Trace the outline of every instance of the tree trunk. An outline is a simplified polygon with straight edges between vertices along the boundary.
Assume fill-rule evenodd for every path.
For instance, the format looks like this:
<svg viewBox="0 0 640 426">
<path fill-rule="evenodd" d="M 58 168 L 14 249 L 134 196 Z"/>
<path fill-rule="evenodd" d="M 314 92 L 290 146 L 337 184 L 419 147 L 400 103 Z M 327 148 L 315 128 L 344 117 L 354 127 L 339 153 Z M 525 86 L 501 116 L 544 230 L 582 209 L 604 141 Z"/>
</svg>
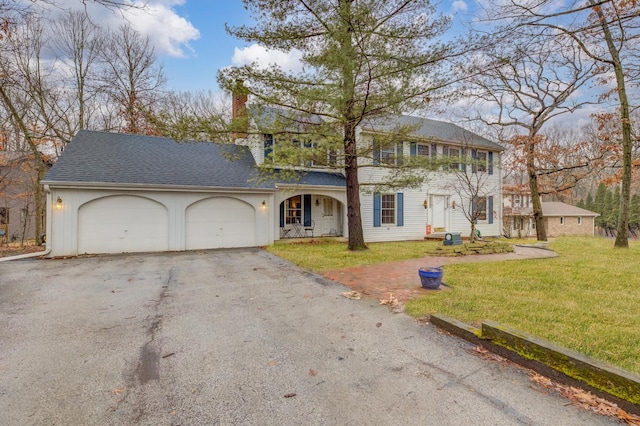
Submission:
<svg viewBox="0 0 640 426">
<path fill-rule="evenodd" d="M 623 172 L 621 189 L 620 206 L 615 243 L 613 247 L 620 248 L 629 248 L 628 237 L 629 212 L 631 193 L 632 165 L 632 150 L 631 123 L 629 111 L 629 104 L 626 92 L 626 87 L 624 73 L 619 53 L 617 49 L 608 25 L 606 17 L 601 8 L 594 8 L 598 16 L 612 61 L 615 73 L 620 107 L 620 115 L 622 131 L 623 165 Z M 590 0 L 590 5 L 595 5 L 594 0 Z"/>
<path fill-rule="evenodd" d="M 542 209 L 537 177 L 534 160 L 535 158 L 535 144 L 534 137 L 530 137 L 527 143 L 527 170 L 533 210 L 533 212 L 536 228 L 537 241 L 547 241 L 547 236 Z"/>
<path fill-rule="evenodd" d="M 345 60 L 342 66 L 342 90 L 344 106 L 344 137 L 343 142 L 345 157 L 345 169 L 347 200 L 348 237 L 348 249 L 354 251 L 367 249 L 364 239 L 362 224 L 358 170 L 358 159 L 356 135 L 356 121 L 354 114 L 355 82 L 353 64 L 350 59 L 355 56 L 352 38 L 352 29 L 348 19 L 344 19 L 338 35 L 343 55 L 350 60 Z M 351 4 L 353 0 L 339 0 L 339 10 L 341 15 L 346 18 L 351 16 Z"/>
<path fill-rule="evenodd" d="M 36 143 L 33 139 L 22 117 L 18 112 L 4 88 L 0 84 L 0 97 L 18 126 L 23 133 L 30 150 L 34 157 L 34 162 L 37 169 L 37 182 L 35 182 L 34 194 L 36 229 L 36 244 L 38 241 L 39 237 L 42 232 L 42 219 L 45 207 L 43 205 L 42 189 L 40 183 L 46 173 L 46 167 L 42 155 L 38 149 Z"/>
<path fill-rule="evenodd" d="M 355 135 L 355 125 L 352 123 L 346 123 L 344 131 L 345 169 L 346 180 L 348 233 L 348 249 L 353 251 L 367 249 L 364 239 L 361 216 L 360 192 L 359 187 L 358 170 L 357 153 Z"/>
</svg>

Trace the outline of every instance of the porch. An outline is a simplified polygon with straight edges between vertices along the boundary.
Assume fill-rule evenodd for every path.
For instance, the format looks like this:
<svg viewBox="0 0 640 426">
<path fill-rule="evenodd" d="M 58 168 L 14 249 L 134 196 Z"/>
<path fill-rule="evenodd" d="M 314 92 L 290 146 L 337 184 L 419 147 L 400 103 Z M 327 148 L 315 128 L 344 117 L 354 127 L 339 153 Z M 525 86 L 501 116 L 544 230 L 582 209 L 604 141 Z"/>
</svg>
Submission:
<svg viewBox="0 0 640 426">
<path fill-rule="evenodd" d="M 343 235 L 343 218 L 344 206 L 338 199 L 325 195 L 308 193 L 291 196 L 280 203 L 279 234 L 279 239 L 326 237 L 339 237 Z"/>
</svg>

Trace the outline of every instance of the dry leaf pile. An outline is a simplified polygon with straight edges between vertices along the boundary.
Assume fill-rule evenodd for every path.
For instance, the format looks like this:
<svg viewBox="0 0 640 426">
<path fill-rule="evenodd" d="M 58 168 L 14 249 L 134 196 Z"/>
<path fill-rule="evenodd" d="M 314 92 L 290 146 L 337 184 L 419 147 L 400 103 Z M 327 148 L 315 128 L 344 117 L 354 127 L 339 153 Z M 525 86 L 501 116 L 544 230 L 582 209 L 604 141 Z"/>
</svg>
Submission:
<svg viewBox="0 0 640 426">
<path fill-rule="evenodd" d="M 397 313 L 402 312 L 404 307 L 403 306 L 401 302 L 396 298 L 395 299 L 391 293 L 390 292 L 389 299 L 384 299 L 380 300 L 380 304 L 383 305 L 387 305 L 389 308 L 391 312 Z"/>
<path fill-rule="evenodd" d="M 569 400 L 571 404 L 604 416 L 615 417 L 629 425 L 636 426 L 640 426 L 640 417 L 629 413 L 620 408 L 616 404 L 582 389 L 558 383 L 531 370 L 527 371 L 532 382 L 545 389 L 557 392 L 558 393 Z M 487 360 L 492 361 L 509 363 L 519 368 L 524 369 L 524 368 L 480 346 L 473 347 L 473 352 L 479 356 Z"/>
<path fill-rule="evenodd" d="M 362 295 L 356 291 L 350 291 L 348 292 L 343 292 L 339 294 L 344 297 L 353 300 L 358 300 L 362 298 Z"/>
<path fill-rule="evenodd" d="M 582 408 L 605 416 L 616 417 L 627 424 L 635 426 L 640 426 L 640 417 L 628 413 L 620 408 L 615 404 L 584 390 L 570 386 L 559 384 L 548 378 L 540 375 L 534 372 L 530 372 L 530 377 L 533 382 L 544 388 L 556 391 L 571 401 L 571 403 Z"/>
</svg>

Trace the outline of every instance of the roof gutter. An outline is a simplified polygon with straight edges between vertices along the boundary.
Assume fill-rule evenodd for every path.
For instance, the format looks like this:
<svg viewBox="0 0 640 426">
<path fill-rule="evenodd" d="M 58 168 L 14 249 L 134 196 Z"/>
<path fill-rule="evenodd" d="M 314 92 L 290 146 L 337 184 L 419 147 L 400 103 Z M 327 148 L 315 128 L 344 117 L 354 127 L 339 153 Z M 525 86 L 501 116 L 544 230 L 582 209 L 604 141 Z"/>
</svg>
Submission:
<svg viewBox="0 0 640 426">
<path fill-rule="evenodd" d="M 43 181 L 44 187 L 54 186 L 55 188 L 74 189 L 90 189 L 113 190 L 141 190 L 159 192 L 173 191 L 186 192 L 232 192 L 253 193 L 257 192 L 272 193 L 276 191 L 276 188 L 219 187 L 176 185 L 135 184 L 124 184 L 96 182 L 73 182 L 51 181 Z"/>
<path fill-rule="evenodd" d="M 45 256 L 49 254 L 52 249 L 49 237 L 46 241 L 45 251 L 38 252 L 19 255 L 0 258 L 0 262 L 4 262 L 8 261 L 25 259 Z M 46 196 L 46 206 L 47 208 L 52 205 L 51 202 L 51 197 L 52 197 L 50 189 L 48 185 L 44 185 Z M 48 235 L 51 228 L 51 216 L 47 210 L 46 221 L 46 235 Z"/>
</svg>

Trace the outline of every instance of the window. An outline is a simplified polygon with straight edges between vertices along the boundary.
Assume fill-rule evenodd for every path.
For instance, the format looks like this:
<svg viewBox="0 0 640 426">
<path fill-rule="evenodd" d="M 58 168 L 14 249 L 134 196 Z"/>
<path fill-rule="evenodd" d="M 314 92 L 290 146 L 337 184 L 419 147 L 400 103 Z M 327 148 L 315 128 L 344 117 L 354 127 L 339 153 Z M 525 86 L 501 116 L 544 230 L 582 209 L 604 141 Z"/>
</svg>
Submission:
<svg viewBox="0 0 640 426">
<path fill-rule="evenodd" d="M 565 224 L 565 219 L 564 217 L 560 217 L 560 224 L 563 225 Z"/>
<path fill-rule="evenodd" d="M 514 207 L 520 207 L 521 202 L 520 195 L 516 195 L 518 194 L 514 195 Z"/>
<path fill-rule="evenodd" d="M 417 147 L 417 155 L 422 156 L 429 156 L 431 155 L 430 148 L 431 148 L 430 145 L 420 144 L 418 144 Z"/>
<path fill-rule="evenodd" d="M 383 146 L 375 140 L 373 142 L 373 155 L 374 165 L 382 164 L 391 165 L 389 166 L 401 165 L 403 162 L 402 156 L 403 154 L 403 143 L 390 144 Z"/>
<path fill-rule="evenodd" d="M 9 209 L 5 207 L 0 207 L 0 225 L 8 225 L 9 223 Z"/>
<path fill-rule="evenodd" d="M 478 197 L 476 198 L 475 209 L 475 213 L 476 220 L 480 221 L 484 221 L 487 220 L 487 197 Z"/>
<path fill-rule="evenodd" d="M 333 216 L 333 199 L 328 198 L 324 198 L 323 201 L 323 216 L 327 217 L 328 216 Z"/>
<path fill-rule="evenodd" d="M 453 159 L 459 159 L 461 153 L 460 149 L 456 148 L 453 148 L 449 147 L 448 150 L 448 157 L 452 158 Z M 449 170 L 460 170 L 460 163 L 456 162 L 451 162 L 449 165 Z"/>
<path fill-rule="evenodd" d="M 382 195 L 381 200 L 381 224 L 395 224 L 395 195 L 391 194 L 385 194 L 387 195 Z"/>
<path fill-rule="evenodd" d="M 477 160 L 478 164 L 477 168 L 478 172 L 483 173 L 487 171 L 487 152 L 483 151 L 478 151 L 477 154 Z"/>
<path fill-rule="evenodd" d="M 403 211 L 404 197 L 404 193 L 388 194 L 383 194 L 375 193 L 373 199 L 373 227 L 380 227 L 384 225 L 394 225 L 400 227 L 404 225 L 404 216 Z"/>
<path fill-rule="evenodd" d="M 578 217 L 577 220 L 578 218 L 578 225 L 581 225 L 582 223 L 582 217 Z"/>
<path fill-rule="evenodd" d="M 264 161 L 267 162 L 273 162 L 273 145 L 274 139 L 272 134 L 265 134 L 263 135 L 264 141 Z"/>
<path fill-rule="evenodd" d="M 392 147 L 382 147 L 380 150 L 380 159 L 381 163 L 385 164 L 394 165 L 395 163 L 395 157 L 396 151 L 395 146 L 390 146 Z"/>
<path fill-rule="evenodd" d="M 290 224 L 295 224 L 301 223 L 302 209 L 301 196 L 295 196 L 286 200 L 285 213 L 285 223 Z"/>
</svg>

